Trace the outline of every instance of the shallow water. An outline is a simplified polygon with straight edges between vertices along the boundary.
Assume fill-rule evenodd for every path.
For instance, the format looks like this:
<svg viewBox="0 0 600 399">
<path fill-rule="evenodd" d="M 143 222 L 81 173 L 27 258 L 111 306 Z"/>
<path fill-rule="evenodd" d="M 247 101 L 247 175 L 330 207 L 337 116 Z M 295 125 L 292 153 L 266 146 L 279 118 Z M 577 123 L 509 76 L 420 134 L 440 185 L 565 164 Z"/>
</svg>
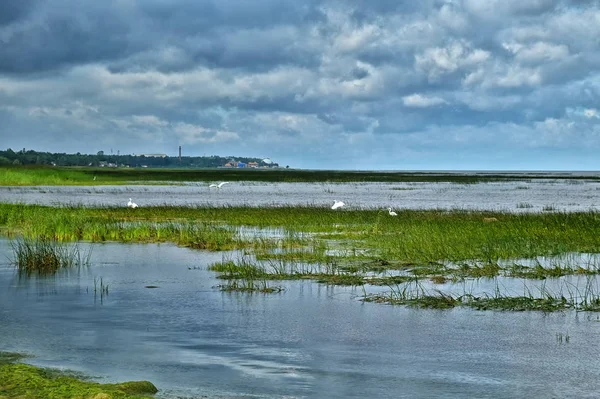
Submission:
<svg viewBox="0 0 600 399">
<path fill-rule="evenodd" d="M 336 200 L 343 200 L 349 209 L 389 208 L 402 209 L 451 209 L 492 210 L 516 212 L 565 211 L 586 211 L 592 209 L 600 209 L 600 181 L 556 179 L 495 182 L 471 184 L 442 183 L 288 183 L 232 182 L 220 189 L 208 188 L 208 183 L 193 183 L 177 186 L 93 186 L 88 187 L 70 186 L 0 187 L 0 196 L 3 202 L 52 205 L 67 204 L 126 206 L 130 196 L 139 206 L 162 205 L 200 206 L 258 206 L 263 207 L 292 205 L 329 207 Z"/>
<path fill-rule="evenodd" d="M 327 286 L 308 281 L 285 282 L 283 293 L 272 295 L 253 295 L 219 292 L 214 272 L 206 271 L 207 264 L 221 260 L 223 254 L 195 251 L 165 244 L 130 245 L 111 243 L 93 245 L 91 266 L 52 277 L 19 279 L 8 261 L 12 254 L 8 240 L 0 241 L 0 350 L 23 351 L 36 355 L 31 363 L 82 371 L 109 381 L 148 379 L 158 386 L 163 396 L 198 396 L 248 398 L 506 398 L 595 398 L 600 387 L 597 371 L 600 364 L 600 324 L 595 314 L 569 312 L 546 314 L 534 312 L 481 312 L 465 309 L 444 311 L 422 310 L 360 302 L 361 289 Z M 93 295 L 94 278 L 109 286 L 108 296 Z M 569 343 L 557 340 L 557 334 L 569 334 Z"/>
</svg>

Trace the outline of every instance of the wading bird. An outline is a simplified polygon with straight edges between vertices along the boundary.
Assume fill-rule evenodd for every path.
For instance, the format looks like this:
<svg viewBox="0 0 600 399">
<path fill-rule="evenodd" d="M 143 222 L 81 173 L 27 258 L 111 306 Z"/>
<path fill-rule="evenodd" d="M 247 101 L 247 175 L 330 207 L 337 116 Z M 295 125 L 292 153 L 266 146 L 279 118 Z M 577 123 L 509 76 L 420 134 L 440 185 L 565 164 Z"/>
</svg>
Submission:
<svg viewBox="0 0 600 399">
<path fill-rule="evenodd" d="M 139 206 L 136 203 L 132 202 L 132 200 L 130 197 L 129 200 L 127 204 L 128 207 L 132 208 L 136 208 Z"/>
<path fill-rule="evenodd" d="M 397 216 L 397 214 L 394 210 L 393 212 L 391 207 L 388 208 L 389 214 L 389 215 L 393 216 Z"/>
<path fill-rule="evenodd" d="M 214 183 L 209 185 L 209 188 L 220 188 L 224 185 L 230 183 L 228 182 L 222 182 L 218 184 L 216 184 Z"/>
<path fill-rule="evenodd" d="M 331 209 L 335 209 L 334 210 L 341 207 L 345 205 L 344 202 L 340 201 L 334 200 L 334 204 L 332 205 Z"/>
</svg>

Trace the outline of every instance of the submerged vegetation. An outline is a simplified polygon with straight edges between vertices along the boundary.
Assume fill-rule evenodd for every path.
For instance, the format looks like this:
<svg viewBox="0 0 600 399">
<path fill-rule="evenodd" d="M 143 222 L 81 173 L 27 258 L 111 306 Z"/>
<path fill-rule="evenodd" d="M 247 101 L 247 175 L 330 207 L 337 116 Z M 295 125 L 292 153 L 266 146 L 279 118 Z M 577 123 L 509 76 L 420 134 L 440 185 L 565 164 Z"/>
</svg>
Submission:
<svg viewBox="0 0 600 399">
<path fill-rule="evenodd" d="M 372 302 L 426 308 L 445 309 L 457 307 L 469 307 L 476 310 L 528 311 L 537 311 L 550 312 L 570 309 L 580 311 L 600 311 L 600 292 L 590 279 L 582 290 L 574 286 L 562 284 L 559 291 L 555 292 L 544 286 L 535 288 L 531 288 L 525 285 L 525 294 L 514 296 L 503 294 L 497 286 L 493 293 L 474 294 L 466 291 L 456 294 L 445 293 L 440 290 L 428 288 L 416 278 L 406 283 L 390 288 L 390 292 L 364 295 L 363 300 L 367 302 Z"/>
<path fill-rule="evenodd" d="M 84 380 L 57 370 L 40 368 L 17 362 L 26 356 L 16 353 L 0 352 L 0 398 L 5 399 L 70 398 L 103 399 L 138 399 L 151 398 L 158 390 L 153 384 L 147 381 L 138 381 L 110 384 L 102 384 Z"/>
</svg>

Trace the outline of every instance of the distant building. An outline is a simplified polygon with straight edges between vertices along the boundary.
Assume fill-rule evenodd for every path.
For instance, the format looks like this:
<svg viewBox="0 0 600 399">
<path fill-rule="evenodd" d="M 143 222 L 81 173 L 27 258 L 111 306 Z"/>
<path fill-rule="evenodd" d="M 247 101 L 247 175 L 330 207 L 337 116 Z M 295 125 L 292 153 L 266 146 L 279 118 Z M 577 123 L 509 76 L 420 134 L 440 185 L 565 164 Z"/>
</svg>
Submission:
<svg viewBox="0 0 600 399">
<path fill-rule="evenodd" d="M 232 163 L 229 162 L 225 164 L 224 167 L 229 167 L 229 168 L 233 167 Z"/>
<path fill-rule="evenodd" d="M 256 162 L 250 162 L 246 165 L 250 168 L 256 168 L 258 167 L 258 163 Z"/>
<path fill-rule="evenodd" d="M 238 162 L 237 165 L 238 168 L 245 168 L 246 166 L 246 164 L 242 162 Z"/>
</svg>

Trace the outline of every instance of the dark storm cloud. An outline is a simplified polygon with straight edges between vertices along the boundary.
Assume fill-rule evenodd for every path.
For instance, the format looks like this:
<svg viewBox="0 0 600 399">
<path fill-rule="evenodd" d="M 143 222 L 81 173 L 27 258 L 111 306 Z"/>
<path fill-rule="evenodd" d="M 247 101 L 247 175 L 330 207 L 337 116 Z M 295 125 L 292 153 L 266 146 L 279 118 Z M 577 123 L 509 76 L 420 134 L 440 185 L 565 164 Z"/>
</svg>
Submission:
<svg viewBox="0 0 600 399">
<path fill-rule="evenodd" d="M 310 2 L 262 0 L 258 1 L 229 0 L 225 2 L 199 1 L 148 1 L 129 3 L 108 0 L 104 2 L 58 0 L 51 3 L 24 2 L 22 6 L 5 6 L 4 19 L 21 23 L 5 33 L 0 61 L 0 72 L 17 73 L 29 73 L 93 62 L 114 63 L 114 71 L 136 68 L 155 68 L 167 71 L 170 65 L 155 55 L 166 48 L 180 49 L 187 59 L 176 64 L 174 69 L 183 69 L 201 65 L 213 67 L 235 67 L 246 66 L 251 69 L 264 68 L 296 59 L 299 64 L 314 64 L 313 56 L 296 43 L 301 37 L 277 27 L 293 26 L 299 29 L 323 18 L 322 13 Z M 36 5 L 35 12 L 28 12 Z"/>
<path fill-rule="evenodd" d="M 21 18 L 19 23 L 5 29 L 2 42 L 0 62 L 0 72 L 11 73 L 26 73 L 47 71 L 67 66 L 118 59 L 137 49 L 142 48 L 145 44 L 133 40 L 130 34 L 134 29 L 135 21 L 129 21 L 128 16 L 108 7 L 94 6 L 92 2 L 83 2 L 57 1 L 52 3 L 46 2 L 36 3 L 36 9 Z"/>
<path fill-rule="evenodd" d="M 249 29 L 250 28 L 259 28 L 269 25 L 281 25 L 309 23 L 322 19 L 322 14 L 316 8 L 318 1 L 271 0 L 258 0 L 254 1 L 240 0 L 214 1 L 190 0 L 182 0 L 175 2 L 167 0 L 151 0 L 138 3 L 138 8 L 141 15 L 152 20 L 156 26 L 162 26 L 166 30 L 188 34 L 209 31 L 216 27 L 224 28 L 229 27 Z"/>
<path fill-rule="evenodd" d="M 0 2 L 0 25 L 6 25 L 11 23 L 22 19 L 27 16 L 29 12 L 33 9 L 36 0 L 20 0 L 18 1 L 4 1 Z"/>
</svg>

